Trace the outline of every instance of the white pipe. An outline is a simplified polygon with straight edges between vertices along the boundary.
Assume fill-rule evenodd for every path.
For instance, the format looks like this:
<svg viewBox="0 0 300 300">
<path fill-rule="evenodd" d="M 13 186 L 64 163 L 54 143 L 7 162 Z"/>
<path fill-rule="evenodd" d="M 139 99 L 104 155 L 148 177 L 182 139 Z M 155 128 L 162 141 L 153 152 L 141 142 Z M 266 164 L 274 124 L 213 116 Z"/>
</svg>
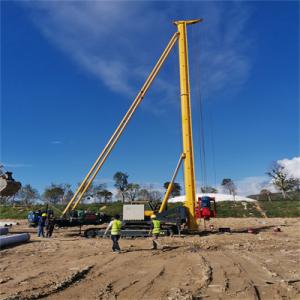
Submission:
<svg viewBox="0 0 300 300">
<path fill-rule="evenodd" d="M 28 233 L 20 233 L 22 234 L 17 234 L 4 236 L 0 236 L 0 248 L 15 244 L 19 243 L 28 242 L 26 241 L 30 240 L 30 234 Z"/>
</svg>

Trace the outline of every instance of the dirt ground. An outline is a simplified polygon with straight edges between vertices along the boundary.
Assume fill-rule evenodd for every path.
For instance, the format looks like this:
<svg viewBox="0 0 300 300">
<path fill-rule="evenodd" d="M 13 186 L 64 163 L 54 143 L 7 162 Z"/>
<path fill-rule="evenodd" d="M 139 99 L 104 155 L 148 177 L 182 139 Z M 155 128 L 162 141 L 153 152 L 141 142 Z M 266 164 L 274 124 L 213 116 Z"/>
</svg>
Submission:
<svg viewBox="0 0 300 300">
<path fill-rule="evenodd" d="M 11 232 L 31 232 L 31 241 L 25 244 L 0 250 L 0 299 L 106 299 L 165 299 L 169 300 L 216 299 L 300 299 L 300 271 L 299 256 L 300 219 L 234 219 L 228 218 L 214 220 L 215 233 L 200 236 L 166 237 L 159 239 L 164 249 L 156 251 L 151 250 L 151 239 L 122 239 L 120 243 L 122 250 L 121 254 L 111 253 L 111 240 L 102 238 L 88 239 L 78 236 L 78 228 L 56 230 L 52 239 L 36 238 L 35 229 L 28 228 L 25 221 L 18 225 L 12 227 Z M 233 233 L 218 233 L 218 227 L 230 227 Z M 258 229 L 258 235 L 246 232 L 249 227 Z M 281 227 L 281 232 L 274 232 L 274 227 Z"/>
</svg>

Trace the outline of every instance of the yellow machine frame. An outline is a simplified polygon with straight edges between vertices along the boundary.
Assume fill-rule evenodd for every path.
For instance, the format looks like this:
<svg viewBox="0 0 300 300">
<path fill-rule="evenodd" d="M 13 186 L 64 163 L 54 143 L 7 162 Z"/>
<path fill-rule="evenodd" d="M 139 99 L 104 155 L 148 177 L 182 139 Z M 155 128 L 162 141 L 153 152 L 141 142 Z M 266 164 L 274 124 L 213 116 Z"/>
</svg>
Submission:
<svg viewBox="0 0 300 300">
<path fill-rule="evenodd" d="M 178 40 L 179 54 L 180 87 L 181 107 L 182 131 L 183 147 L 183 153 L 182 153 L 160 208 L 159 212 L 162 212 L 165 208 L 173 186 L 174 181 L 182 161 L 184 164 L 184 181 L 186 197 L 184 204 L 187 210 L 188 218 L 188 228 L 195 231 L 198 228 L 195 217 L 196 195 L 196 184 L 194 166 L 194 156 L 192 130 L 192 121 L 190 95 L 189 68 L 188 59 L 187 25 L 194 24 L 202 21 L 202 19 L 197 19 L 193 20 L 182 20 L 174 22 L 177 27 L 177 32 L 173 35 L 165 49 L 127 112 L 121 122 L 104 148 L 91 168 L 72 198 L 61 215 L 64 216 L 73 204 L 72 211 L 76 208 L 85 193 L 88 189 L 107 158 L 126 127 L 129 121 L 139 105 L 142 101 L 145 95 L 161 68 L 166 59 Z"/>
</svg>

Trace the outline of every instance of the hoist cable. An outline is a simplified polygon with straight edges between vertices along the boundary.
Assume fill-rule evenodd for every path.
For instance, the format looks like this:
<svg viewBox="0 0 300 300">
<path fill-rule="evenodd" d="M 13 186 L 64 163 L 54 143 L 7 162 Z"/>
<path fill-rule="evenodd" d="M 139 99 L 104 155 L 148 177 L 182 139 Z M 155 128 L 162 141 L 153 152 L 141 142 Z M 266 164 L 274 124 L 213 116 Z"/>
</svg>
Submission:
<svg viewBox="0 0 300 300">
<path fill-rule="evenodd" d="M 201 91 L 200 88 L 201 88 L 201 84 L 200 75 L 201 75 L 200 68 L 200 40 L 199 36 L 196 35 L 197 32 L 195 32 L 196 40 L 195 43 L 195 75 L 196 88 L 195 90 L 197 98 L 198 101 L 196 103 L 198 104 L 199 114 L 198 125 L 199 133 L 200 161 L 202 166 L 201 167 L 200 174 L 202 174 L 202 178 L 201 182 L 203 187 L 207 185 L 207 176 L 206 153 L 205 129 L 204 122 L 205 124 L 204 113 L 204 108 Z M 195 30 L 196 31 L 196 27 Z"/>
<path fill-rule="evenodd" d="M 216 169 L 215 152 L 215 144 L 214 133 L 214 129 L 213 124 L 214 124 L 213 120 L 213 116 L 210 108 L 209 110 L 209 116 L 210 132 L 211 140 L 212 156 L 212 160 L 214 181 L 214 185 L 216 188 L 217 184 L 217 180 L 216 182 L 217 174 Z"/>
</svg>

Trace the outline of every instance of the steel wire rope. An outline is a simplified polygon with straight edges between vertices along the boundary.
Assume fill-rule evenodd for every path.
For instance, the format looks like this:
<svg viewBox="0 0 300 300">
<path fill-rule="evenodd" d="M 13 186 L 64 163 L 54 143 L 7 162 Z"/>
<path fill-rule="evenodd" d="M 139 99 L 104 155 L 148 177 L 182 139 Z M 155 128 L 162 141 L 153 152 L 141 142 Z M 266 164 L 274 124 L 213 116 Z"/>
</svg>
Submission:
<svg viewBox="0 0 300 300">
<path fill-rule="evenodd" d="M 212 152 L 212 160 L 213 170 L 214 182 L 214 186 L 217 187 L 217 179 L 216 181 L 217 175 L 216 169 L 215 152 L 215 146 L 214 129 L 214 124 L 212 112 L 209 105 L 208 104 L 209 109 L 208 110 L 209 119 L 210 127 L 211 144 Z"/>
<path fill-rule="evenodd" d="M 208 133 L 210 138 L 211 146 L 212 167 L 213 169 L 214 187 L 217 187 L 217 182 L 216 177 L 217 179 L 216 163 L 215 156 L 216 158 L 215 151 L 215 146 L 214 127 L 214 121 L 211 106 L 211 102 L 212 101 L 208 102 L 207 109 L 208 115 L 209 129 Z M 207 35 L 201 35 L 201 31 L 199 31 L 199 44 L 201 40 L 202 42 L 203 40 L 203 45 L 206 41 L 207 43 Z"/>
<path fill-rule="evenodd" d="M 195 90 L 196 98 L 197 109 L 199 110 L 199 119 L 198 123 L 199 133 L 198 131 L 200 154 L 200 164 L 202 164 L 202 167 L 200 171 L 200 175 L 202 174 L 202 187 L 207 186 L 207 175 L 206 152 L 205 129 L 204 125 L 205 121 L 204 116 L 204 107 L 200 88 L 201 84 L 200 77 L 201 74 L 200 69 L 200 38 L 196 35 L 200 33 L 200 29 L 198 33 L 197 28 L 193 28 L 192 32 L 195 46 L 195 55 L 194 53 L 195 59 L 195 77 L 194 82 L 196 82 L 196 86 Z"/>
<path fill-rule="evenodd" d="M 195 101 L 194 99 L 193 101 L 194 97 L 191 97 L 191 101 L 196 109 L 196 122 L 195 121 L 197 130 L 194 130 L 194 134 L 196 135 L 196 139 L 195 140 L 197 141 L 196 145 L 197 150 L 196 152 L 198 156 L 199 154 L 199 175 L 198 184 L 195 185 L 199 185 L 199 192 L 201 192 L 201 186 L 203 185 L 204 171 L 202 158 L 201 139 L 200 131 L 201 126 L 200 115 L 200 109 L 199 104 L 197 100 L 197 94 L 195 93 L 194 92 L 199 91 L 194 87 L 193 90 L 193 94 L 196 94 Z M 192 73 L 191 75 L 193 81 L 196 76 L 195 71 L 195 67 L 191 69 Z M 192 40 L 195 40 L 195 35 L 194 28 L 191 29 Z M 195 51 L 195 46 L 193 46 L 194 53 L 198 51 Z M 195 86 L 196 85 L 191 85 L 194 86 Z"/>
</svg>

